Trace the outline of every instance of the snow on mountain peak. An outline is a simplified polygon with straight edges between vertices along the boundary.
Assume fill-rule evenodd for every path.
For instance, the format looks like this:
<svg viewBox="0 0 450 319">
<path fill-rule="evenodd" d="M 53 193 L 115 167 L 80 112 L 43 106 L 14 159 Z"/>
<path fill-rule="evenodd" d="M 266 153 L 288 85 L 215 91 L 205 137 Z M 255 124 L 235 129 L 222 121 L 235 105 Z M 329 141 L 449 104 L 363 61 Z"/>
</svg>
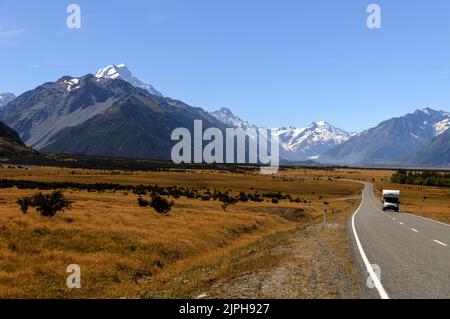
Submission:
<svg viewBox="0 0 450 319">
<path fill-rule="evenodd" d="M 428 115 L 430 114 L 430 111 L 431 109 L 427 107 L 428 108 L 422 108 L 424 107 L 420 108 L 417 110 Z"/>
<path fill-rule="evenodd" d="M 295 161 L 317 158 L 327 150 L 334 146 L 342 143 L 351 138 L 351 134 L 335 127 L 325 121 L 314 122 L 306 128 L 285 127 L 271 130 L 272 134 L 278 136 L 280 140 L 280 155 L 285 159 Z M 232 111 L 226 108 L 222 108 L 221 110 L 210 113 L 218 120 L 228 126 L 245 129 L 250 128 L 257 128 L 257 127 L 233 114 Z"/>
<path fill-rule="evenodd" d="M 120 79 L 128 82 L 132 85 L 139 88 L 143 89 L 147 91 L 151 94 L 158 96 L 162 96 L 163 95 L 152 86 L 141 81 L 129 70 L 125 64 L 120 64 L 118 65 L 109 65 L 99 70 L 95 73 L 95 77 L 99 78 L 112 79 Z"/>
<path fill-rule="evenodd" d="M 67 91 L 72 92 L 70 91 L 75 90 L 80 88 L 80 86 L 78 85 L 80 81 L 78 78 L 73 78 L 69 80 L 64 80 L 64 83 L 67 84 Z"/>
<path fill-rule="evenodd" d="M 449 118 L 443 120 L 435 124 L 434 126 L 436 134 L 436 136 L 440 135 L 450 128 L 450 115 Z"/>
<path fill-rule="evenodd" d="M 435 117 L 450 116 L 450 113 L 447 112 L 443 110 L 439 110 L 428 107 L 424 107 L 417 109 L 414 114 L 424 114 L 427 116 Z"/>
<path fill-rule="evenodd" d="M 423 130 L 427 129 L 429 126 L 433 126 L 435 132 L 435 136 L 441 135 L 445 131 L 450 128 L 450 113 L 443 110 L 437 110 L 427 107 L 425 108 L 420 108 L 412 115 L 420 115 L 420 120 L 422 124 L 420 127 Z"/>
<path fill-rule="evenodd" d="M 14 94 L 10 93 L 0 93 L 0 107 L 4 106 L 10 102 L 17 97 Z"/>
<path fill-rule="evenodd" d="M 319 122 L 314 122 L 305 128 L 285 128 L 274 131 L 280 138 L 281 149 L 285 151 L 281 153 L 286 159 L 295 161 L 300 160 L 311 159 L 313 160 L 318 158 L 327 150 L 350 139 L 353 136 L 347 132 L 337 128 L 325 121 L 317 121 Z"/>
<path fill-rule="evenodd" d="M 252 128 L 258 128 L 248 122 L 243 120 L 234 114 L 233 113 L 230 109 L 224 107 L 219 110 L 211 113 L 210 112 L 211 115 L 221 122 L 230 127 L 239 128 L 243 128 L 241 129 L 246 130 Z"/>
</svg>

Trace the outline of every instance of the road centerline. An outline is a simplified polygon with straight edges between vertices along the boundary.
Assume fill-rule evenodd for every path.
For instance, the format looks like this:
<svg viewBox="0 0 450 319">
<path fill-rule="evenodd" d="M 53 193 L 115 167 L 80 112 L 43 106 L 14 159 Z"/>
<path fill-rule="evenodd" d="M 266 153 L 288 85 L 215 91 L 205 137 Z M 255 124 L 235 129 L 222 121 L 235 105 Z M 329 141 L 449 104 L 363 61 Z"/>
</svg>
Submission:
<svg viewBox="0 0 450 319">
<path fill-rule="evenodd" d="M 435 239 L 433 241 L 443 246 L 447 247 L 448 245 Z"/>
</svg>

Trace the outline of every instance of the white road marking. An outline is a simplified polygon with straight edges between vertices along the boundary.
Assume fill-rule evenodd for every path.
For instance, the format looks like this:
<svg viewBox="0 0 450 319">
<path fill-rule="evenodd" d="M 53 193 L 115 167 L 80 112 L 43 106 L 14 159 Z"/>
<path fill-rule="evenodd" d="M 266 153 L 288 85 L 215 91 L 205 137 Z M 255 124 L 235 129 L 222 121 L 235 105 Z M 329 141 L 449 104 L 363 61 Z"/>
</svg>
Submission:
<svg viewBox="0 0 450 319">
<path fill-rule="evenodd" d="M 355 213 L 353 214 L 352 221 L 352 228 L 359 252 L 362 258 L 368 272 L 379 294 L 382 299 L 390 299 L 377 275 L 375 273 L 366 255 L 362 246 L 358 235 L 356 231 L 355 224 L 355 217 L 359 212 L 361 208 L 364 201 L 364 190 L 361 197 L 361 203 L 359 207 Z"/>
<path fill-rule="evenodd" d="M 450 224 L 447 224 L 442 222 L 427 218 L 422 216 L 416 215 L 410 215 L 413 216 L 423 219 L 433 222 L 446 226 L 450 227 Z"/>
<path fill-rule="evenodd" d="M 437 240 L 435 240 L 433 241 L 439 244 L 447 247 L 447 244 L 444 243 Z"/>
<path fill-rule="evenodd" d="M 373 184 L 352 181 L 355 182 L 360 183 L 365 185 L 365 187 L 361 194 L 361 203 L 359 207 L 355 212 L 352 217 L 352 228 L 356 243 L 360 254 L 362 258 L 368 272 L 379 294 L 382 299 L 390 299 L 381 282 L 377 275 L 375 273 L 365 253 L 356 230 L 355 223 L 355 217 L 360 211 L 364 202 L 364 193 L 367 192 L 368 186 Z M 444 223 L 420 216 L 411 214 L 410 216 L 414 216 L 450 227 L 450 224 Z M 369 201 L 370 201 L 372 206 L 378 210 L 384 212 L 374 204 L 375 199 L 373 194 L 373 189 L 371 189 L 372 197 Z M 434 239 L 433 241 L 443 246 L 447 247 L 448 245 L 444 243 Z M 420 232 L 413 228 L 409 229 L 417 233 Z M 391 218 L 395 221 L 397 218 Z M 398 222 L 402 225 L 405 223 Z"/>
<path fill-rule="evenodd" d="M 450 227 L 450 224 L 445 223 L 421 216 L 414 214 L 409 214 L 409 216 L 417 217 L 422 219 L 426 220 L 443 225 L 445 226 Z M 373 203 L 378 201 L 375 198 L 374 192 L 373 189 L 373 184 L 369 184 L 372 185 L 372 194 L 373 202 L 371 199 L 371 204 L 377 209 L 381 211 L 383 211 Z M 360 183 L 358 181 L 354 181 L 352 182 L 356 182 Z M 394 221 L 397 219 L 393 218 Z M 351 179 L 350 181 L 352 181 Z"/>
</svg>

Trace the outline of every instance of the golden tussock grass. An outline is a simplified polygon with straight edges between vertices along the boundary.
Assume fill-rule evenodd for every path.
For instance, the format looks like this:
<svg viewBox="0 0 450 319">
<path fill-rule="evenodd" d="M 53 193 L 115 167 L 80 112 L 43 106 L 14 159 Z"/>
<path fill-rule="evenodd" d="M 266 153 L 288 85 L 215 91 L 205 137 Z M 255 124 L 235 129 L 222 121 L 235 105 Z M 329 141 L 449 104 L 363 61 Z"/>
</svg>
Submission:
<svg viewBox="0 0 450 319">
<path fill-rule="evenodd" d="M 240 174 L 214 171 L 121 172 L 43 167 L 39 168 L 0 168 L 0 178 L 49 182 L 110 183 L 133 185 L 139 184 L 181 187 L 227 191 L 237 195 L 241 190 L 249 193 L 281 192 L 307 201 L 300 203 L 282 201 L 278 204 L 249 202 L 230 205 L 224 212 L 220 202 L 180 198 L 168 216 L 158 214 L 149 208 L 140 208 L 137 203 L 137 195 L 120 192 L 93 192 L 70 190 L 64 192 L 67 198 L 74 201 L 72 209 L 58 214 L 48 220 L 32 210 L 26 215 L 21 214 L 16 202 L 19 197 L 29 196 L 37 192 L 32 190 L 0 189 L 0 298 L 116 298 L 191 297 L 217 282 L 226 282 L 245 272 L 278 267 L 287 256 L 272 257 L 270 251 L 281 245 L 289 243 L 299 230 L 321 222 L 324 201 L 328 201 L 334 218 L 342 225 L 357 206 L 361 185 L 332 179 L 338 177 L 342 178 L 374 180 L 377 191 L 385 187 L 401 189 L 403 206 L 409 211 L 445 221 L 449 215 L 447 196 L 435 188 L 390 185 L 387 181 L 393 171 L 384 170 L 329 170 L 297 169 L 283 170 L 275 176 L 263 176 L 256 172 Z M 350 259 L 346 257 L 347 245 L 344 229 L 337 233 L 330 229 L 330 236 L 317 234 L 323 240 L 329 240 L 343 264 Z M 66 285 L 66 267 L 70 264 L 79 264 L 82 272 L 82 289 L 68 289 Z M 317 242 L 310 236 L 304 248 L 312 260 Z"/>
</svg>

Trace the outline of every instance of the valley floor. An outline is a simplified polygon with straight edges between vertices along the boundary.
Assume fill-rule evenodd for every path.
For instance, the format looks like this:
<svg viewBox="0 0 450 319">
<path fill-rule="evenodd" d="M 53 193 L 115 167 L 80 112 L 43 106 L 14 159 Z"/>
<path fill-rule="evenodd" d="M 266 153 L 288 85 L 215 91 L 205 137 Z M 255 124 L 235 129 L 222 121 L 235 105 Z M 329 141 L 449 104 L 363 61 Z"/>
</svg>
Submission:
<svg viewBox="0 0 450 319">
<path fill-rule="evenodd" d="M 219 200 L 195 198 L 170 198 L 176 204 L 167 216 L 158 214 L 150 208 L 139 208 L 136 193 L 111 188 L 99 192 L 73 188 L 63 190 L 66 197 L 74 202 L 72 209 L 62 212 L 51 218 L 44 218 L 33 210 L 24 216 L 16 203 L 18 198 L 35 194 L 38 190 L 29 189 L 30 184 L 22 183 L 20 188 L 0 188 L 0 298 L 214 298 L 218 297 L 241 298 L 350 298 L 360 297 L 360 289 L 353 270 L 348 250 L 346 222 L 360 203 L 359 193 L 363 186 L 342 179 L 375 179 L 375 185 L 383 186 L 392 171 L 288 169 L 275 176 L 263 176 L 254 171 L 233 172 L 205 170 L 170 170 L 158 172 L 135 172 L 37 167 L 0 167 L 0 178 L 18 181 L 93 183 L 110 183 L 114 185 L 158 185 L 166 188 L 175 186 L 202 194 L 215 191 L 226 192 L 232 197 L 241 194 L 280 194 L 283 198 L 278 203 L 265 196 L 263 201 L 243 201 L 224 207 Z M 435 211 L 438 219 L 445 220 L 450 212 L 443 207 L 449 204 L 446 195 L 427 189 L 427 206 L 422 206 L 415 193 L 405 188 L 405 203 L 419 206 L 425 216 Z M 71 264 L 80 265 L 82 274 L 82 289 L 68 289 L 66 267 Z M 329 226 L 321 226 L 324 201 L 329 204 Z"/>
</svg>

